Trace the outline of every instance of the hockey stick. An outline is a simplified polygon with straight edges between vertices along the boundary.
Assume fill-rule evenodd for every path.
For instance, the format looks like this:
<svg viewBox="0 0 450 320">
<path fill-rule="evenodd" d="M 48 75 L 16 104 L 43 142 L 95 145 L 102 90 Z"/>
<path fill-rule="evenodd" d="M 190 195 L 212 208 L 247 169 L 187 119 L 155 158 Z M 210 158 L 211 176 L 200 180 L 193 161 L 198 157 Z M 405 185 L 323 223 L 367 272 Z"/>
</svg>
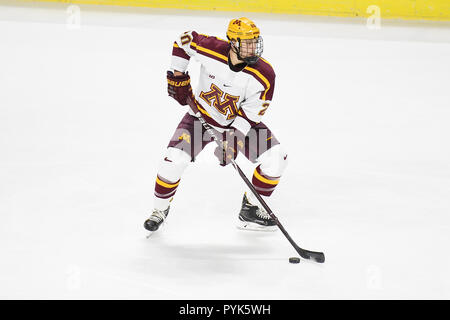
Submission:
<svg viewBox="0 0 450 320">
<path fill-rule="evenodd" d="M 287 232 L 278 219 L 263 199 L 256 190 L 252 184 L 238 165 L 232 158 L 231 163 L 236 170 L 249 188 L 270 216 L 276 223 L 279 228 L 287 239 L 291 244 L 300 256 L 305 259 L 312 259 L 319 263 L 323 263 L 325 260 L 325 256 L 323 252 L 319 252 L 311 251 L 304 249 L 298 246 L 293 240 Z M 196 101 L 189 98 L 188 97 L 187 101 L 194 113 L 199 114 L 198 118 L 201 123 L 205 129 L 223 151 L 223 144 L 222 139 L 218 137 L 216 132 L 204 119 L 201 115 L 196 105 Z"/>
</svg>

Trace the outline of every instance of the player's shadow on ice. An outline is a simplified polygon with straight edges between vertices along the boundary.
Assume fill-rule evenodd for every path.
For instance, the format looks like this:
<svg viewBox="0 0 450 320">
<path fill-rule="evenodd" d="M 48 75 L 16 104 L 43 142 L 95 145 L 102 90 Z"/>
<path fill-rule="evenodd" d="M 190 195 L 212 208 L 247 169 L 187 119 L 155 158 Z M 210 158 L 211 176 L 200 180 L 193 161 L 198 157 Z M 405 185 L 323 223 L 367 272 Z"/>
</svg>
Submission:
<svg viewBox="0 0 450 320">
<path fill-rule="evenodd" d="M 232 243 L 227 239 L 215 239 L 214 242 L 208 243 L 198 240 L 191 241 L 188 243 L 178 242 L 174 243 L 173 239 L 167 239 L 162 235 L 151 238 L 146 240 L 152 242 L 145 245 L 148 258 L 144 262 L 152 272 L 159 272 L 166 273 L 167 270 L 163 268 L 153 268 L 153 264 L 159 264 L 158 260 L 161 259 L 167 264 L 172 264 L 177 266 L 187 272 L 198 274 L 202 272 L 208 272 L 232 274 L 238 272 L 246 272 L 242 265 L 257 264 L 262 264 L 270 260 L 282 260 L 277 253 L 277 246 L 273 241 L 277 234 L 246 231 L 237 231 L 236 237 L 232 238 Z M 249 268 L 248 272 L 252 272 Z"/>
</svg>

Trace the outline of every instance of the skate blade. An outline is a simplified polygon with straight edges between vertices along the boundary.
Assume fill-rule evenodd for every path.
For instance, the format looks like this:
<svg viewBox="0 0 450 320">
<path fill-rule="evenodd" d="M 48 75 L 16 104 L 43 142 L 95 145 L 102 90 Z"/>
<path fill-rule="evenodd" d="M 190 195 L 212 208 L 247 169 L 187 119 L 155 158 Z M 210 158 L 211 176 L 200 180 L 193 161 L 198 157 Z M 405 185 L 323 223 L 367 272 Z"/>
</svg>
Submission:
<svg viewBox="0 0 450 320">
<path fill-rule="evenodd" d="M 165 221 L 159 226 L 159 228 L 157 230 L 153 231 L 146 230 L 150 233 L 146 236 L 146 239 L 150 239 L 148 238 L 152 237 L 153 234 L 156 233 L 165 227 L 165 225 L 169 224 Z"/>
<path fill-rule="evenodd" d="M 258 224 L 250 222 L 243 221 L 239 221 L 237 225 L 237 228 L 243 230 L 255 231 L 270 232 L 274 232 L 278 229 L 276 225 L 274 226 L 262 226 Z"/>
</svg>

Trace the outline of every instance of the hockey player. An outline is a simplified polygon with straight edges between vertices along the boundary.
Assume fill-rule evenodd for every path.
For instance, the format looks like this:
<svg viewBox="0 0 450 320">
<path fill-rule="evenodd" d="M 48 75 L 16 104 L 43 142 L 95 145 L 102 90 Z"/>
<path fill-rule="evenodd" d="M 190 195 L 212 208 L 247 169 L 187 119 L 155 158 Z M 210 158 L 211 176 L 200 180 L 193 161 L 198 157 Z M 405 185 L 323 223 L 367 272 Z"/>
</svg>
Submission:
<svg viewBox="0 0 450 320">
<path fill-rule="evenodd" d="M 199 122 L 198 116 L 203 117 L 205 121 L 221 134 L 224 144 L 224 150 L 215 149 L 214 153 L 222 166 L 227 165 L 240 152 L 256 165 L 251 183 L 262 197 L 269 197 L 276 187 L 287 164 L 287 155 L 274 135 L 261 120 L 271 101 L 274 93 L 275 74 L 270 64 L 261 57 L 263 50 L 263 41 L 258 28 L 250 19 L 244 17 L 231 20 L 227 32 L 228 41 L 190 31 L 184 33 L 174 41 L 170 71 L 167 72 L 168 94 L 182 105 L 187 105 L 191 100 L 197 110 L 189 109 L 179 124 L 160 163 L 156 179 L 154 198 L 154 209 L 149 219 L 145 220 L 144 227 L 150 231 L 156 231 L 168 216 L 171 201 L 180 183 L 181 176 L 186 168 L 212 139 Z M 254 230 L 276 230 L 276 224 L 261 206 L 252 192 L 244 192 L 242 207 L 239 214 L 238 228 Z M 199 84 L 194 95 L 190 83 L 190 77 L 186 71 L 190 58 L 194 58 L 201 63 Z"/>
</svg>

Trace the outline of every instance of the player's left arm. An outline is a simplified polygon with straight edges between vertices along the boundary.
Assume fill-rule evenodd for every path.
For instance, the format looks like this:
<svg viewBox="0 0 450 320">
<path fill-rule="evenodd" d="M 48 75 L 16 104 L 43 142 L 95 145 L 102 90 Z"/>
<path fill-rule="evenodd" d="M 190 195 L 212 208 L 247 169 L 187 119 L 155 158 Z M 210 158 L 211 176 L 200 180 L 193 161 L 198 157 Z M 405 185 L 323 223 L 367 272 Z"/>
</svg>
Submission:
<svg viewBox="0 0 450 320">
<path fill-rule="evenodd" d="M 271 66 L 265 61 L 264 68 L 256 69 L 251 69 L 254 76 L 250 81 L 247 91 L 247 95 L 243 102 L 239 106 L 238 114 L 231 126 L 240 131 L 245 135 L 247 135 L 251 128 L 261 122 L 264 115 L 269 107 L 273 97 L 275 86 L 275 74 Z"/>
<path fill-rule="evenodd" d="M 274 78 L 270 83 L 270 87 L 268 86 L 261 90 L 257 90 L 242 102 L 238 111 L 238 114 L 231 126 L 240 131 L 245 135 L 247 135 L 251 128 L 255 126 L 262 121 L 262 119 L 270 105 L 273 96 L 274 82 Z"/>
<path fill-rule="evenodd" d="M 231 126 L 240 131 L 245 135 L 249 132 L 251 128 L 255 126 L 262 121 L 262 119 L 271 102 L 270 100 L 264 100 L 260 99 L 261 93 L 257 92 L 246 100 L 240 105 L 240 109 L 238 110 L 238 114 Z"/>
</svg>

